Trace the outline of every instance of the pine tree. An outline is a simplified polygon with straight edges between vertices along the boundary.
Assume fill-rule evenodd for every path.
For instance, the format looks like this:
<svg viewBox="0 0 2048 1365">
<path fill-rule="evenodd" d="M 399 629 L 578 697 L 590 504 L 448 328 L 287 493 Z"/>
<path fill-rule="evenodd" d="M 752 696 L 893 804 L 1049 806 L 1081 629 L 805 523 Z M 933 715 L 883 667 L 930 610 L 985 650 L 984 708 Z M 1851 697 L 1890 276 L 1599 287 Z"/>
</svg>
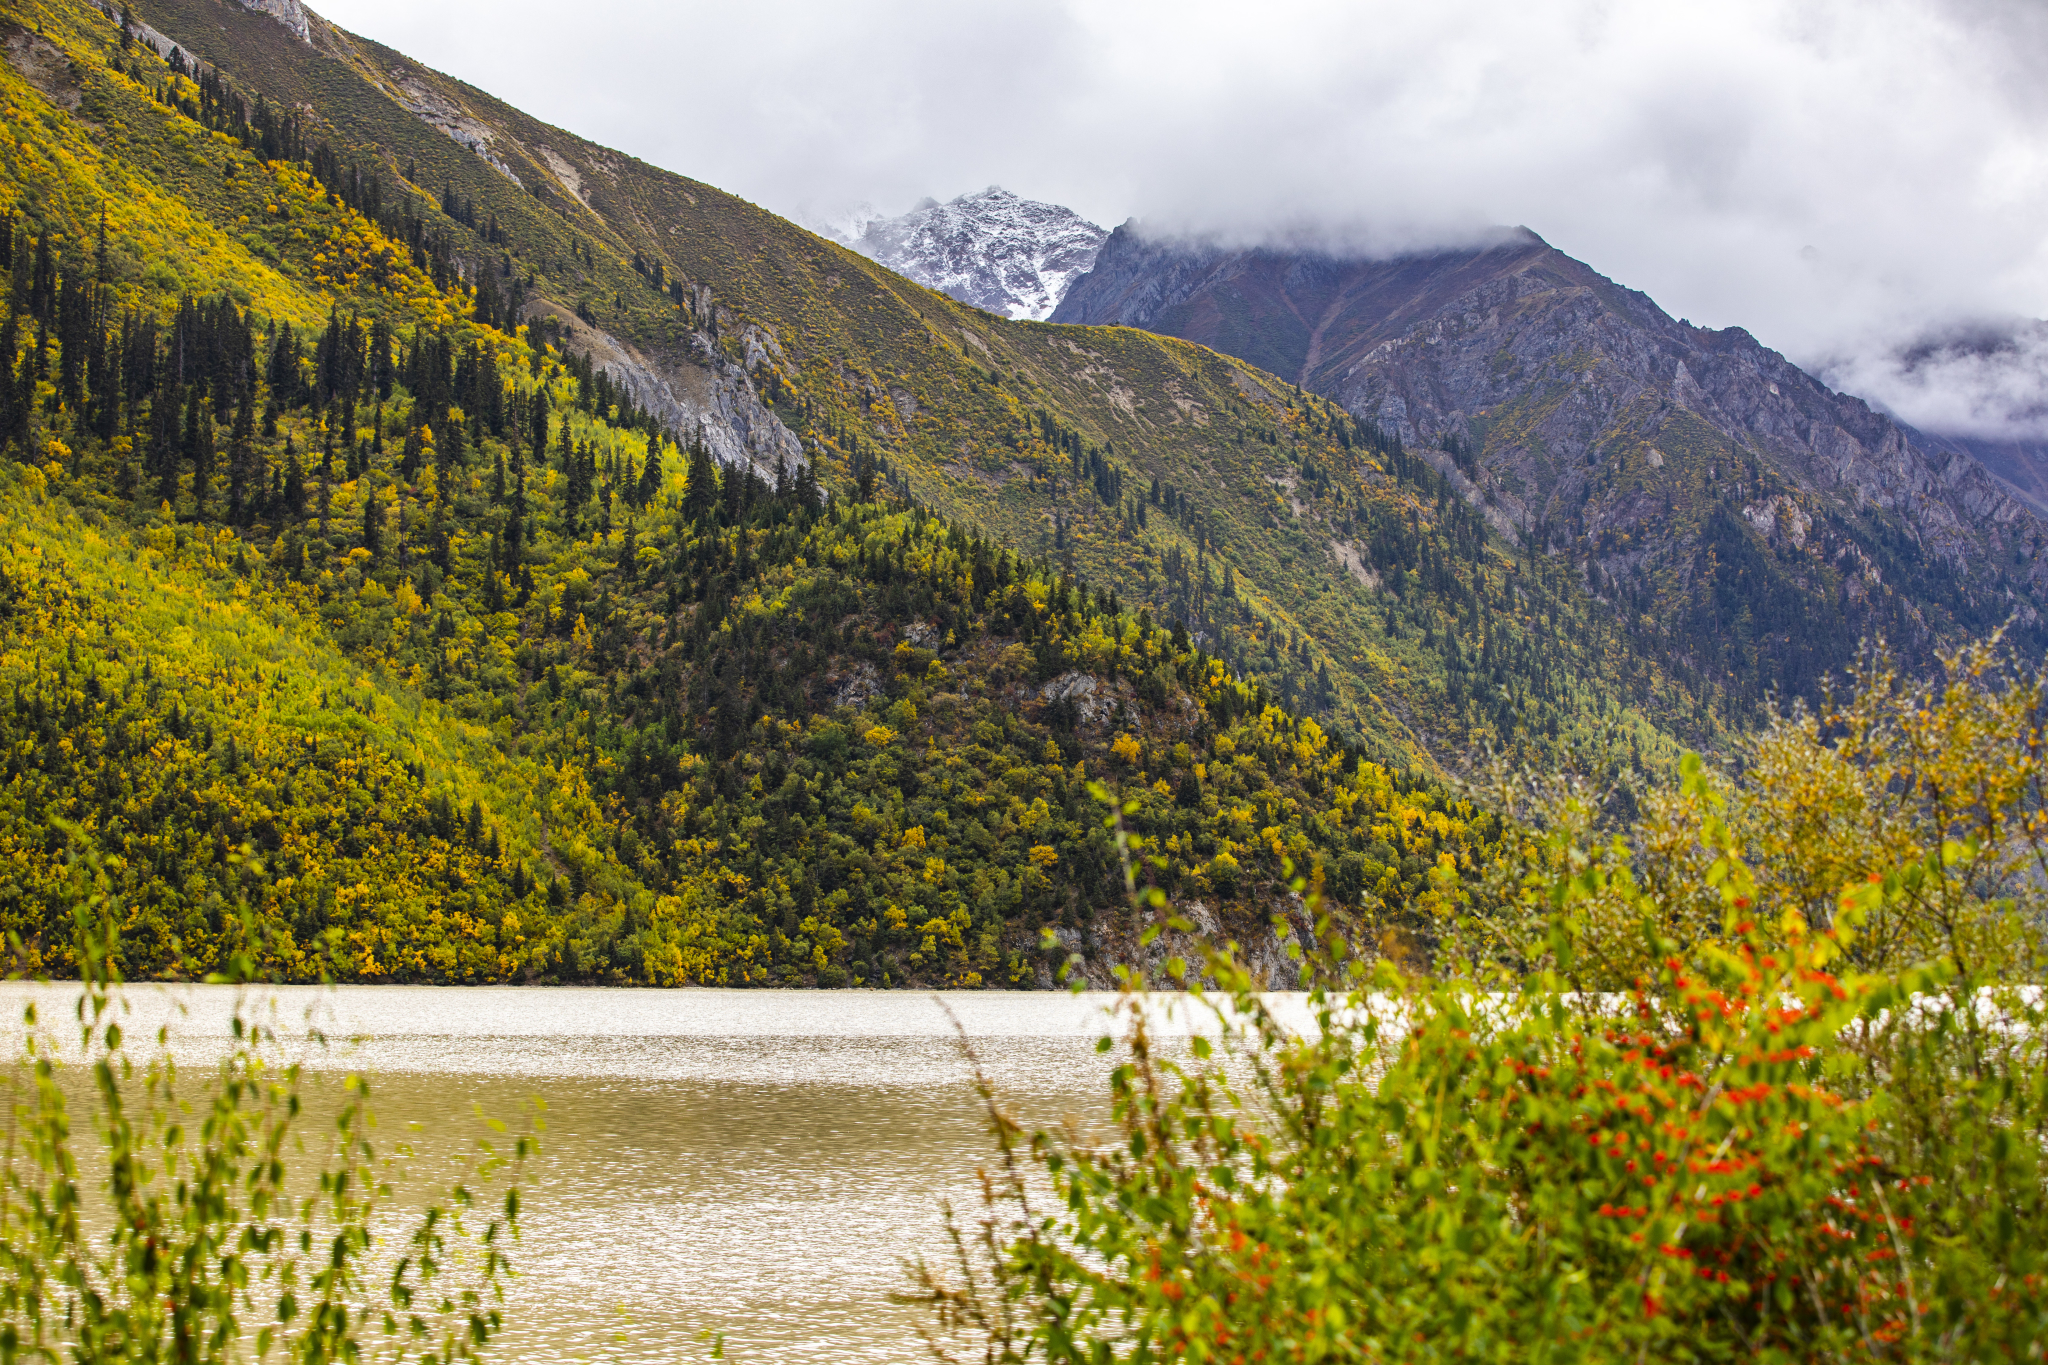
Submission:
<svg viewBox="0 0 2048 1365">
<path fill-rule="evenodd" d="M 247 507 L 248 482 L 252 472 L 254 427 L 251 394 L 245 391 L 238 407 L 231 437 L 229 464 L 230 483 L 228 516 L 232 525 L 243 526 L 248 524 Z"/>
<path fill-rule="evenodd" d="M 0 448 L 9 447 L 24 439 L 26 434 L 26 406 L 19 401 L 20 388 L 16 381 L 14 360 L 18 344 L 19 327 L 16 315 L 10 310 L 4 324 L 0 324 Z"/>
<path fill-rule="evenodd" d="M 445 482 L 451 469 L 466 466 L 468 460 L 464 429 L 461 423 L 450 420 L 444 424 L 437 443 L 436 456 L 441 476 Z"/>
<path fill-rule="evenodd" d="M 822 505 L 821 492 L 817 481 L 815 469 L 811 461 L 805 460 L 798 467 L 794 487 L 794 499 L 807 513 L 816 513 Z"/>
<path fill-rule="evenodd" d="M 419 474 L 424 450 L 423 439 L 419 428 L 415 426 L 409 430 L 402 448 L 399 470 L 400 478 L 407 482 L 414 482 Z"/>
<path fill-rule="evenodd" d="M 633 501 L 635 506 L 643 509 L 651 505 L 660 492 L 662 449 L 660 442 L 650 441 L 648 456 L 639 478 Z"/>
<path fill-rule="evenodd" d="M 287 460 L 284 478 L 284 500 L 286 509 L 294 520 L 303 520 L 306 509 L 306 491 L 305 472 L 298 455 L 292 450 L 288 437 L 286 450 Z"/>
<path fill-rule="evenodd" d="M 684 505 L 685 514 L 693 520 L 700 520 L 716 505 L 717 485 L 715 466 L 700 437 L 692 442 Z"/>
</svg>

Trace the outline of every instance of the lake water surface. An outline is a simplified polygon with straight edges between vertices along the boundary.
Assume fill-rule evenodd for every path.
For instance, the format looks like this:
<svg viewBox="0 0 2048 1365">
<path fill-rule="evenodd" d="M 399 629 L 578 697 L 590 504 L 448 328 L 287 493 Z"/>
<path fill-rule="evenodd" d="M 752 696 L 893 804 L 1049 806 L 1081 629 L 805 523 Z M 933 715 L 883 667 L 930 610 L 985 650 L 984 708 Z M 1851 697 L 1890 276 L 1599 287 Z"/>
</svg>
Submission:
<svg viewBox="0 0 2048 1365">
<path fill-rule="evenodd" d="M 282 1021 L 302 1028 L 309 1013 L 332 1037 L 358 1037 L 310 1060 L 321 1069 L 366 1071 L 386 1141 L 418 1122 L 422 1152 L 458 1147 L 477 1131 L 471 1108 L 512 1120 L 530 1095 L 547 1100 L 545 1153 L 529 1175 L 504 1361 L 666 1361 L 708 1358 L 700 1333 L 723 1332 L 728 1360 L 778 1362 L 904 1361 L 922 1359 L 911 1310 L 887 1302 L 903 1286 L 902 1257 L 941 1251 L 940 1199 L 968 1206 L 989 1147 L 954 1018 L 1013 1108 L 1031 1122 L 1104 1118 L 1108 1059 L 1095 1051 L 1109 998 L 1048 993 L 913 993 L 349 987 L 266 989 Z M 222 988 L 131 988 L 139 1038 L 155 1016 L 173 1017 L 179 1053 L 200 1055 L 223 1034 L 235 993 Z M 76 989 L 0 987 L 0 1019 L 15 1025 L 27 993 L 45 996 L 44 1019 L 68 1020 Z"/>
</svg>

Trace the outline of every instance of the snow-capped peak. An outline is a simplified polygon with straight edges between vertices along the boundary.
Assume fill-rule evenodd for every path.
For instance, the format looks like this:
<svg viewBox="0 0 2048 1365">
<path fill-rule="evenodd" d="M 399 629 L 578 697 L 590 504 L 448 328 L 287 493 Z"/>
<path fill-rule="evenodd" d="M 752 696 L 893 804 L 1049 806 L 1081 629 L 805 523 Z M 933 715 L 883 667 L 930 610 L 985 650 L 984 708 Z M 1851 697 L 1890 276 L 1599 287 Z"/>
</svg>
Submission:
<svg viewBox="0 0 2048 1365">
<path fill-rule="evenodd" d="M 1016 319 L 1042 320 L 1050 316 L 1072 283 L 1091 269 L 1108 232 L 1065 207 L 1027 200 L 996 185 L 942 204 L 929 200 L 897 218 L 847 216 L 841 221 L 859 231 L 831 233 L 882 265 L 969 304 Z"/>
</svg>

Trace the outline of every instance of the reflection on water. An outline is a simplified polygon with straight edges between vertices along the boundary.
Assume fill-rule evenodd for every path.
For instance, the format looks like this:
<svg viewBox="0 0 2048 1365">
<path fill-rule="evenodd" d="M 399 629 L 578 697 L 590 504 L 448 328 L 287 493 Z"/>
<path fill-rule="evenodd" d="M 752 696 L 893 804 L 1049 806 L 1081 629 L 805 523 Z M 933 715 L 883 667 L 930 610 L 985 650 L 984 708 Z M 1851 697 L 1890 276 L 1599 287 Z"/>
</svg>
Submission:
<svg viewBox="0 0 2048 1365">
<path fill-rule="evenodd" d="M 983 993 L 930 997 L 903 993 L 347 987 L 330 992 L 282 987 L 270 995 L 281 1021 L 357 1040 L 308 1059 L 316 1068 L 368 1071 L 383 1131 L 418 1122 L 422 1150 L 463 1141 L 449 1125 L 476 1107 L 509 1119 L 532 1094 L 548 1101 L 546 1151 L 531 1175 L 503 1360 L 669 1361 L 707 1357 L 700 1331 L 723 1331 L 731 1360 L 797 1362 L 918 1360 L 911 1313 L 886 1301 L 902 1284 L 900 1258 L 939 1250 L 939 1199 L 967 1202 L 987 1145 L 950 1010 L 1006 1098 L 1030 1121 L 1101 1117 L 1107 1065 L 1093 1044 L 1106 1030 L 1105 996 Z M 145 1038 L 169 1020 L 180 1055 L 203 1056 L 221 1036 L 235 995 L 224 988 L 178 988 L 179 1015 L 164 989 L 138 988 L 128 1035 Z M 74 991 L 41 989 L 44 1019 L 69 1021 Z M 0 987 L 0 1019 L 13 1026 L 31 987 Z"/>
</svg>

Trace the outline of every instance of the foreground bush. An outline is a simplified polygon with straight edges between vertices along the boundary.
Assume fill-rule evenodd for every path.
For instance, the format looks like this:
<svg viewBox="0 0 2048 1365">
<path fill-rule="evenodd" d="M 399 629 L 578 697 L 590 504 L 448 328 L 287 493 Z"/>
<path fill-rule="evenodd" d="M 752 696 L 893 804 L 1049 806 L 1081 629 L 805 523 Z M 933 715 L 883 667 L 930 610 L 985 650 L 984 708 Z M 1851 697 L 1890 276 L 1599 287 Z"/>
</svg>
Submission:
<svg viewBox="0 0 2048 1365">
<path fill-rule="evenodd" d="M 118 960 L 119 901 L 106 894 L 104 874 L 90 860 L 73 863 L 73 908 L 81 983 L 73 1045 L 26 1007 L 27 1054 L 10 1070 L 0 1145 L 0 1361 L 215 1362 L 273 1358 L 307 1363 L 385 1358 L 437 1365 L 476 1360 L 502 1326 L 498 1304 L 518 1226 L 518 1173 L 535 1146 L 531 1133 L 479 1146 L 461 1181 L 425 1201 L 397 1202 L 390 1159 L 374 1148 L 366 1082 L 350 1076 L 344 1102 L 325 1134 L 307 1120 L 300 1067 L 288 1059 L 287 1039 L 238 1003 L 226 1058 L 195 1076 L 175 1065 L 165 1033 L 140 1057 L 127 1044 Z M 73 1068 L 91 1082 L 88 1112 L 76 1113 L 60 1074 Z M 253 960 L 239 953 L 223 982 L 248 982 Z"/>
<path fill-rule="evenodd" d="M 1953 660 L 1942 689 L 1923 695 L 1874 670 L 1842 709 L 1781 722 L 1757 743 L 1742 786 L 1715 781 L 1699 764 L 1620 841 L 1594 839 L 1585 801 L 1567 791 L 1526 846 L 1521 911 L 1445 929 L 1436 977 L 1408 976 L 1349 957 L 1333 914 L 1308 962 L 1315 1031 L 1281 1028 L 1226 945 L 1207 964 L 1217 1025 L 1186 1054 L 1162 1049 L 1140 999 L 1127 1006 L 1129 1060 L 1113 1072 L 1114 1135 L 1022 1131 L 992 1106 L 1004 1162 L 952 1276 L 921 1267 L 921 1291 L 940 1353 L 998 1360 L 2022 1360 L 2048 1352 L 2048 1209 L 2043 1160 L 2048 1104 L 2039 962 L 2042 825 L 2038 760 L 2041 679 L 1999 669 L 1989 648 Z"/>
</svg>

